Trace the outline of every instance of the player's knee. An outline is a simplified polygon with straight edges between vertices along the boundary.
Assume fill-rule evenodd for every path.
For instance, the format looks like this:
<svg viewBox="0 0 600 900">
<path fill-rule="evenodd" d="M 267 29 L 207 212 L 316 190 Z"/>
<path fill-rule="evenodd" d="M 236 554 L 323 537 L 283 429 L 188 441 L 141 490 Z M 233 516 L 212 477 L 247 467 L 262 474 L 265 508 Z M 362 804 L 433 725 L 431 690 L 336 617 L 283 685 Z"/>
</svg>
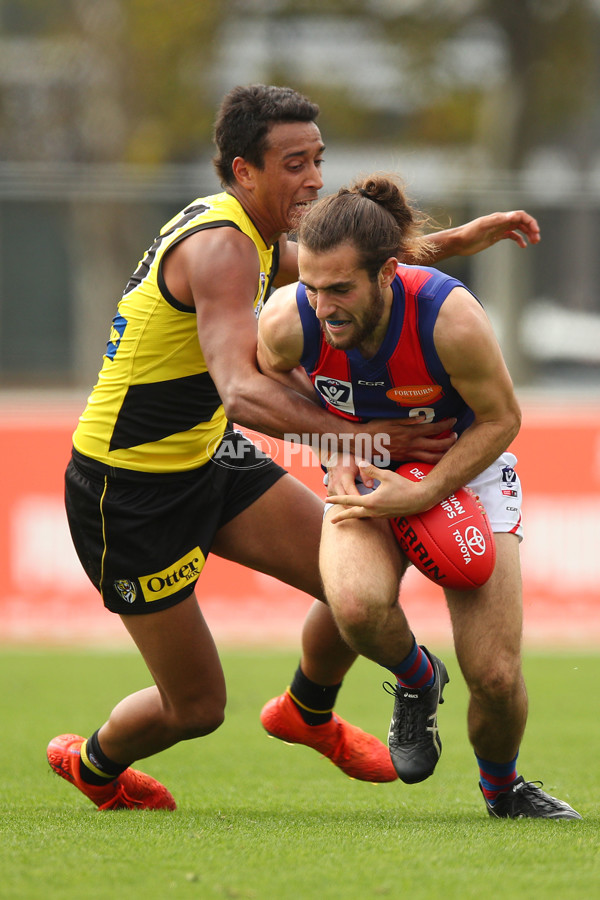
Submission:
<svg viewBox="0 0 600 900">
<path fill-rule="evenodd" d="M 482 701 L 496 705 L 502 705 L 511 701 L 516 691 L 520 690 L 522 682 L 520 667 L 516 664 L 507 661 L 491 660 L 477 675 L 469 680 L 469 686 L 472 694 Z"/>
<path fill-rule="evenodd" d="M 371 633 L 381 618 L 382 610 L 378 602 L 379 598 L 369 597 L 363 594 L 359 596 L 348 591 L 335 605 L 331 604 L 334 615 L 341 630 L 359 643 L 361 636 Z"/>
<path fill-rule="evenodd" d="M 223 724 L 225 716 L 225 704 L 214 701 L 210 703 L 203 702 L 189 705 L 177 714 L 177 725 L 182 741 L 205 736 L 215 731 Z"/>
</svg>

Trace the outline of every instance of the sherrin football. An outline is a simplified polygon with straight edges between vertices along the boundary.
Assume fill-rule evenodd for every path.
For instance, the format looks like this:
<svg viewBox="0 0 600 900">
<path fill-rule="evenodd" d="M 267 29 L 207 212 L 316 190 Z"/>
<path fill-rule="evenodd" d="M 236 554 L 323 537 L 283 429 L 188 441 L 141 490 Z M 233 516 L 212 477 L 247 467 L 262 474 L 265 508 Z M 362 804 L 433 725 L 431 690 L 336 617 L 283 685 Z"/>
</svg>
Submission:
<svg viewBox="0 0 600 900">
<path fill-rule="evenodd" d="M 433 582 L 443 587 L 459 590 L 474 589 L 483 585 L 491 576 L 495 563 L 495 545 L 493 533 L 485 510 L 473 492 L 466 488 L 462 488 L 427 511 L 390 520 L 400 547 L 413 565 Z M 413 481 L 421 481 L 434 467 L 425 463 L 404 463 L 396 471 L 404 477 Z"/>
</svg>

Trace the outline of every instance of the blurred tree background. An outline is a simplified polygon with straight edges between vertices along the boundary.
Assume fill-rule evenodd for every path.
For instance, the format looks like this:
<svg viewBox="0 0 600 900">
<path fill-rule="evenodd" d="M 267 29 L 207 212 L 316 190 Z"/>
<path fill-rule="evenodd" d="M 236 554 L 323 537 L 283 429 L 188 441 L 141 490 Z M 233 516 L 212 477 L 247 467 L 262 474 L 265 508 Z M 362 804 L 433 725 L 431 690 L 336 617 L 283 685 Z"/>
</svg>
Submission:
<svg viewBox="0 0 600 900">
<path fill-rule="evenodd" d="M 443 224 L 497 209 L 524 206 L 540 219 L 544 243 L 526 254 L 504 245 L 474 259 L 453 261 L 449 268 L 475 288 L 494 317 L 511 369 L 520 384 L 598 385 L 600 334 L 599 264 L 596 250 L 600 210 L 600 125 L 599 62 L 600 0 L 177 0 L 0 0 L 0 377 L 4 385 L 87 385 L 97 370 L 110 317 L 128 275 L 164 220 L 190 199 L 219 188 L 210 164 L 212 119 L 221 97 L 232 85 L 257 81 L 288 84 L 306 93 L 321 106 L 320 124 L 328 148 L 326 189 L 333 189 L 360 171 L 393 167 L 406 177 L 411 194 Z"/>
</svg>

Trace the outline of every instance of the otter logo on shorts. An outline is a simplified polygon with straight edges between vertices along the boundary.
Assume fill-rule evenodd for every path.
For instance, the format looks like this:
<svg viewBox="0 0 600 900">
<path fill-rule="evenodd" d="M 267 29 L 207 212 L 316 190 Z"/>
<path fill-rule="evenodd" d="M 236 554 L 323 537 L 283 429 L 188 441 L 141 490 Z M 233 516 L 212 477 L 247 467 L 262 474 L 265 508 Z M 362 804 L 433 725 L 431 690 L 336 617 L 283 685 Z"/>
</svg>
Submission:
<svg viewBox="0 0 600 900">
<path fill-rule="evenodd" d="M 176 561 L 165 569 L 139 578 L 144 600 L 148 602 L 164 599 L 176 593 L 190 583 L 196 582 L 205 563 L 205 558 L 198 545 L 185 556 Z"/>
<path fill-rule="evenodd" d="M 135 600 L 137 595 L 137 591 L 135 583 L 128 579 L 119 579 L 114 581 L 113 586 L 117 592 L 125 602 L 132 604 Z"/>
</svg>

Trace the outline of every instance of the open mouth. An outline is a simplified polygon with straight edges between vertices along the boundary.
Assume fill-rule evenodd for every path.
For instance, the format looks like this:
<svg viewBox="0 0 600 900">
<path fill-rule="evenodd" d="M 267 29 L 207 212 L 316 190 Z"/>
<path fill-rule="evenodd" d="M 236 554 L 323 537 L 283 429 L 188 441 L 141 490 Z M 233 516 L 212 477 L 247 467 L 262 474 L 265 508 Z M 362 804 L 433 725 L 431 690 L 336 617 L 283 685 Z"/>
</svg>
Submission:
<svg viewBox="0 0 600 900">
<path fill-rule="evenodd" d="M 339 320 L 327 319 L 325 321 L 325 325 L 329 331 L 337 331 L 341 330 L 347 326 L 351 324 L 350 320 Z"/>
<path fill-rule="evenodd" d="M 297 227 L 302 219 L 310 210 L 315 200 L 303 200 L 292 204 L 289 209 L 288 215 L 288 219 L 294 229 Z"/>
</svg>

